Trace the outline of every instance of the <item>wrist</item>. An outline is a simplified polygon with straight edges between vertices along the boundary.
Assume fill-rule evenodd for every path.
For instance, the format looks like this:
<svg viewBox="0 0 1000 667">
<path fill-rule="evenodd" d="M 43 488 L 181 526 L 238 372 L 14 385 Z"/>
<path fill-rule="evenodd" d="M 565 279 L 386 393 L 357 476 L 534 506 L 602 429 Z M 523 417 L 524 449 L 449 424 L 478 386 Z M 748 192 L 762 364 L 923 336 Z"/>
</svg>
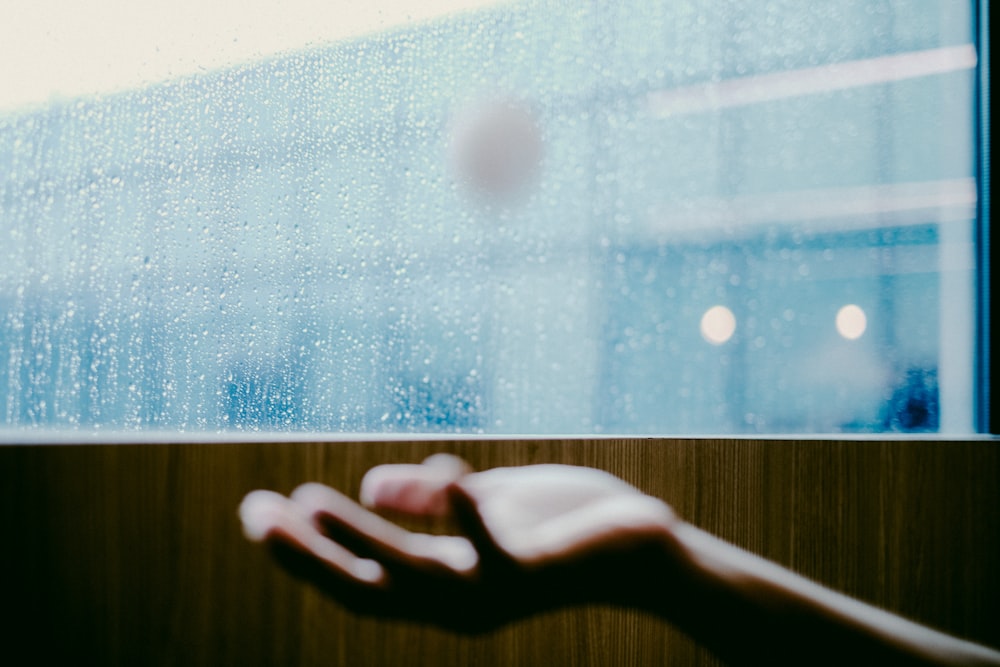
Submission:
<svg viewBox="0 0 1000 667">
<path fill-rule="evenodd" d="M 673 623 L 683 621 L 687 598 L 696 595 L 696 589 L 704 582 L 707 575 L 696 553 L 688 545 L 690 530 L 697 530 L 678 516 L 669 505 L 657 500 L 661 507 L 640 544 L 622 548 L 628 555 L 628 560 L 622 568 L 623 581 L 618 582 L 619 602 L 661 617 Z"/>
</svg>

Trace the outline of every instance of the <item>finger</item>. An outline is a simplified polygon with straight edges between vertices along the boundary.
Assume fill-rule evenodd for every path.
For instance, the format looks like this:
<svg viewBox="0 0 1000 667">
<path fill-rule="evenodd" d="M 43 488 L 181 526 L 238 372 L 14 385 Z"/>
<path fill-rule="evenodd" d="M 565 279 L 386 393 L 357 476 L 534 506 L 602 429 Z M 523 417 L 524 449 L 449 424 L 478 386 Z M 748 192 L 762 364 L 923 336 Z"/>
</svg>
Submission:
<svg viewBox="0 0 1000 667">
<path fill-rule="evenodd" d="M 461 480 L 450 485 L 447 490 L 454 517 L 463 534 L 467 537 L 479 556 L 479 569 L 483 578 L 493 578 L 506 576 L 515 562 L 510 553 L 502 546 L 495 533 L 484 520 L 480 510 L 481 506 L 476 497 L 471 494 L 465 484 Z"/>
<path fill-rule="evenodd" d="M 379 563 L 371 559 L 361 558 L 320 533 L 298 506 L 288 499 L 274 492 L 259 490 L 248 494 L 240 504 L 239 513 L 245 535 L 251 541 L 260 543 L 280 541 L 303 553 L 307 554 L 321 563 L 332 573 L 358 584 L 379 586 L 386 580 L 385 571 Z"/>
<path fill-rule="evenodd" d="M 366 552 L 390 568 L 406 568 L 466 577 L 473 573 L 478 563 L 478 555 L 471 542 L 463 537 L 431 535 L 411 532 L 367 510 L 336 490 L 320 484 L 310 483 L 301 486 L 294 491 L 291 499 L 314 525 L 321 526 L 332 536 L 359 546 L 357 550 Z"/>
<path fill-rule="evenodd" d="M 446 517 L 451 511 L 446 490 L 449 485 L 469 473 L 471 469 L 463 459 L 447 454 L 435 454 L 420 464 L 397 464 L 377 466 L 367 473 L 362 482 L 360 496 L 363 505 L 376 509 L 393 511 L 421 517 Z"/>
</svg>

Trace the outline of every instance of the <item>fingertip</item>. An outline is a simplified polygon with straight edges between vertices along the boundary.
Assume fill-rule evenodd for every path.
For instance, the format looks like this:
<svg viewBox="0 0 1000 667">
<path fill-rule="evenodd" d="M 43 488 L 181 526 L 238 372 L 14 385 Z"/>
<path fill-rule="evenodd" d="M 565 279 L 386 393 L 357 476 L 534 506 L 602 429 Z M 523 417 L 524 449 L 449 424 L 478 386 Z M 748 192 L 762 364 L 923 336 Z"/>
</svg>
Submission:
<svg viewBox="0 0 1000 667">
<path fill-rule="evenodd" d="M 478 553 L 473 545 L 468 539 L 457 537 L 446 543 L 446 548 L 442 549 L 441 560 L 450 566 L 452 569 L 461 574 L 467 575 L 476 571 L 479 565 L 480 558 Z"/>
<path fill-rule="evenodd" d="M 245 537 L 252 542 L 263 542 L 280 523 L 284 513 L 284 497 L 274 492 L 265 490 L 255 490 L 247 494 L 242 501 L 238 509 L 238 515 L 241 521 Z"/>
<path fill-rule="evenodd" d="M 387 575 L 383 566 L 375 560 L 369 559 L 358 559 L 351 565 L 349 574 L 356 579 L 364 583 L 379 584 L 385 581 Z"/>
<path fill-rule="evenodd" d="M 433 454 L 423 460 L 422 465 L 435 467 L 447 473 L 447 476 L 457 479 L 467 474 L 471 473 L 473 469 L 469 463 L 463 459 L 453 454 L 441 452 Z"/>
</svg>

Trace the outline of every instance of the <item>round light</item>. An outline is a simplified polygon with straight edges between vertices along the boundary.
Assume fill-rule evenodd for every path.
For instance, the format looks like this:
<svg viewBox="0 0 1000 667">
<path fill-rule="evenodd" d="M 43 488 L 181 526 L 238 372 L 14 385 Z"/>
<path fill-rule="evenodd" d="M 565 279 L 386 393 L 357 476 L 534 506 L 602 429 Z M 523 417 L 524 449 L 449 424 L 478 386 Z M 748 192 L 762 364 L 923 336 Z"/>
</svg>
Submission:
<svg viewBox="0 0 1000 667">
<path fill-rule="evenodd" d="M 867 325 L 867 319 L 864 310 L 854 304 L 849 304 L 842 307 L 837 313 L 835 322 L 838 333 L 843 337 L 850 340 L 854 340 L 860 338 L 865 332 Z"/>
<path fill-rule="evenodd" d="M 714 345 L 720 345 L 728 341 L 734 334 L 736 327 L 736 319 L 732 311 L 725 306 L 717 305 L 706 311 L 701 318 L 700 327 L 701 334 L 705 340 Z"/>
</svg>

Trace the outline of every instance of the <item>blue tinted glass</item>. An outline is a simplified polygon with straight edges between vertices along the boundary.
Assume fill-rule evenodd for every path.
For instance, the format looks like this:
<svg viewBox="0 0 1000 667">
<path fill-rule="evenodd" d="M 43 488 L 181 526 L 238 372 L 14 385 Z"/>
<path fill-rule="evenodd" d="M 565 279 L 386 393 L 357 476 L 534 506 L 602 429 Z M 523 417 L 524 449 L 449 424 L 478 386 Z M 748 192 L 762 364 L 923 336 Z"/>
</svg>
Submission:
<svg viewBox="0 0 1000 667">
<path fill-rule="evenodd" d="M 975 176 L 973 7 L 968 3 L 867 1 L 826 3 L 697 0 L 677 3 L 514 4 L 489 8 L 126 92 L 0 111 L 0 427 L 117 430 L 529 433 L 967 432 L 972 430 Z"/>
</svg>

